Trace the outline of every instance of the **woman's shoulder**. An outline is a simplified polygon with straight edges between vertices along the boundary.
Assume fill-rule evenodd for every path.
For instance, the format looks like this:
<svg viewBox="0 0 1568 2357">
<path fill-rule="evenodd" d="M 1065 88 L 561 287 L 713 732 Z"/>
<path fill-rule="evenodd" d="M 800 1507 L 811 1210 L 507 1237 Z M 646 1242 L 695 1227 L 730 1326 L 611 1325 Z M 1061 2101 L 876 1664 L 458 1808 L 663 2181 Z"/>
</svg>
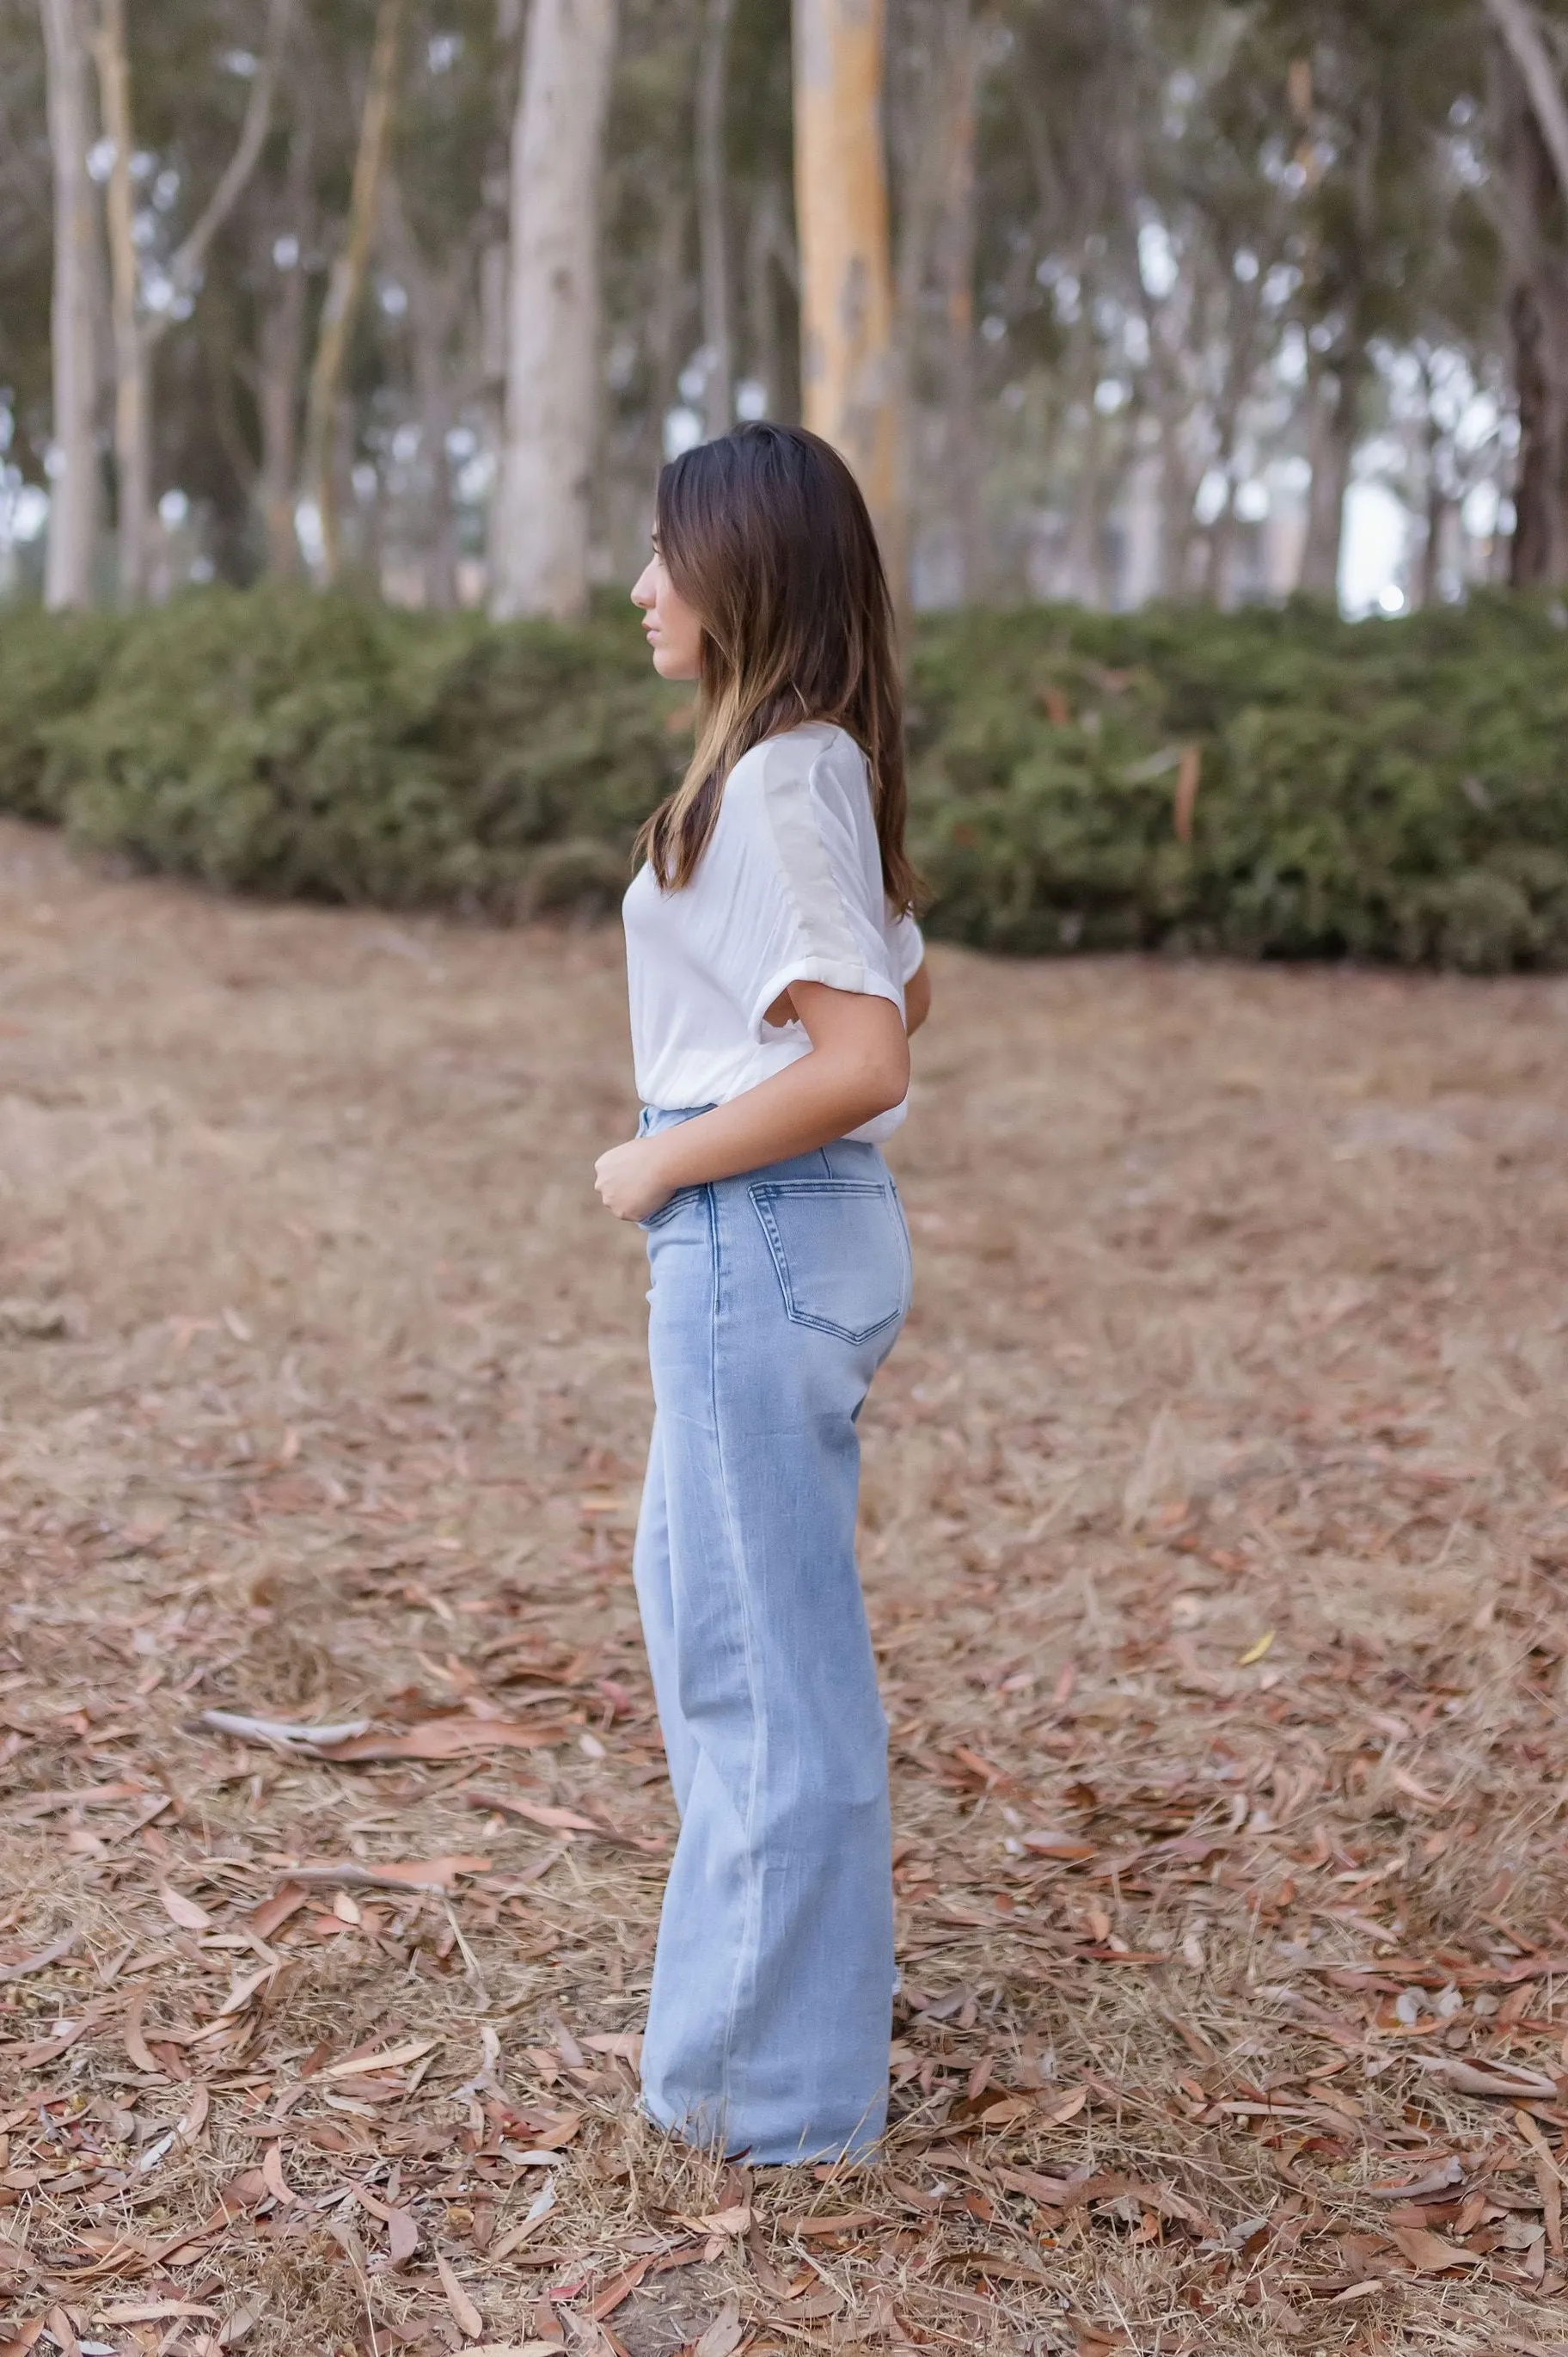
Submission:
<svg viewBox="0 0 1568 2357">
<path fill-rule="evenodd" d="M 850 734 L 833 723 L 812 720 L 765 738 L 737 760 L 726 785 L 725 799 L 758 807 L 779 795 L 812 786 L 852 791 L 866 783 L 866 767 L 864 753 Z"/>
</svg>

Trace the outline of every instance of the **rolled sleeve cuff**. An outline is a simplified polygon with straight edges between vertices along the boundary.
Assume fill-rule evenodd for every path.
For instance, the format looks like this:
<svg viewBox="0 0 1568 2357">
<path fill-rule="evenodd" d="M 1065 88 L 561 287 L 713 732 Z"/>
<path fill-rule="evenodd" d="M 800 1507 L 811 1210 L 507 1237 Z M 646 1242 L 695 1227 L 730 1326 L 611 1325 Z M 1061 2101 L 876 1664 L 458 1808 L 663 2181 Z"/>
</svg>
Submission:
<svg viewBox="0 0 1568 2357">
<path fill-rule="evenodd" d="M 766 1020 L 768 1009 L 798 982 L 814 982 L 849 994 L 881 996 L 902 1009 L 901 991 L 888 976 L 873 972 L 863 963 L 806 958 L 786 965 L 771 975 L 755 1000 L 750 1016 L 751 1038 L 761 1046 L 790 1027 L 770 1027 Z"/>
</svg>

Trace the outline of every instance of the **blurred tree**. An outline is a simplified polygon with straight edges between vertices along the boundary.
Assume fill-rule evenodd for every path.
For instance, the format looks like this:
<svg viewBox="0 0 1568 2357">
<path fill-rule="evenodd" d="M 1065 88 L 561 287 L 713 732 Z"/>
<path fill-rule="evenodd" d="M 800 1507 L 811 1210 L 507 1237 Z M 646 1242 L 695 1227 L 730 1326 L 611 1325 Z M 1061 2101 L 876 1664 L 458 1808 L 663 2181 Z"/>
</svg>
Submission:
<svg viewBox="0 0 1568 2357">
<path fill-rule="evenodd" d="M 944 593 L 954 604 L 979 592 L 983 576 L 980 504 L 981 451 L 976 405 L 975 300 L 980 221 L 978 113 L 981 75 L 994 19 L 977 16 L 970 0 L 904 0 L 891 19 L 889 130 L 896 199 L 896 349 L 901 494 L 907 533 L 925 540 L 927 564 L 936 563 Z"/>
<path fill-rule="evenodd" d="M 498 599 L 570 603 L 635 565 L 660 457 L 740 414 L 835 414 L 870 477 L 906 452 L 886 516 L 907 516 L 915 594 L 927 603 L 1058 593 L 1102 602 L 1164 593 L 1230 600 L 1279 590 L 1304 501 L 1313 507 L 1305 576 L 1326 593 L 1337 576 L 1348 480 L 1372 472 L 1412 513 L 1412 595 L 1449 594 L 1486 560 L 1460 514 L 1477 485 L 1517 495 L 1516 577 L 1557 578 L 1568 565 L 1568 213 L 1552 124 L 1568 74 L 1568 0 L 619 0 L 613 56 L 607 1 L 403 0 L 404 37 L 377 182 L 364 184 L 367 66 L 390 0 L 298 0 L 252 156 L 267 52 L 254 0 L 0 0 L 0 536 L 17 484 L 51 482 L 51 595 L 91 596 L 100 495 L 123 478 L 122 523 L 143 520 L 150 594 L 209 561 L 231 576 L 293 567 L 325 452 L 342 562 L 425 604 L 474 595 L 488 523 Z M 122 385 L 138 393 L 112 472 L 113 358 L 102 198 L 87 167 L 105 168 L 88 37 L 124 12 L 131 136 L 113 143 Z M 78 217 L 80 269 L 52 304 L 51 170 L 56 210 Z M 76 125 L 48 142 L 70 75 L 60 28 L 76 38 Z M 518 96 L 525 16 L 552 70 Z M 829 359 L 836 388 L 802 393 L 800 367 Z M 358 284 L 346 320 L 331 317 L 347 274 Z M 569 558 L 539 587 L 546 542 Z"/>
<path fill-rule="evenodd" d="M 98 0 L 92 39 L 102 126 L 109 152 L 106 199 L 115 383 L 114 438 L 121 598 L 132 604 L 146 594 L 152 510 L 152 454 L 148 431 L 152 356 L 173 323 L 189 317 L 200 287 L 209 248 L 243 195 L 268 135 L 277 74 L 293 13 L 294 0 L 270 0 L 264 52 L 259 59 L 246 53 L 250 90 L 237 144 L 207 204 L 166 264 L 145 272 L 140 258 L 134 181 L 137 161 L 124 0 Z"/>
<path fill-rule="evenodd" d="M 303 477 L 305 500 L 317 525 L 320 576 L 328 585 L 336 580 L 341 560 L 335 442 L 343 378 L 364 285 L 396 113 L 403 34 L 408 0 L 378 0 L 375 32 L 361 115 L 349 213 L 343 239 L 334 260 L 322 310 L 306 403 Z"/>
<path fill-rule="evenodd" d="M 512 151 L 510 294 L 505 427 L 499 487 L 492 517 L 490 603 L 498 618 L 542 613 L 564 619 L 583 611 L 588 595 L 592 471 L 600 404 L 599 187 L 603 133 L 614 50 L 617 0 L 532 0 Z"/>
<path fill-rule="evenodd" d="M 1495 36 L 1493 133 L 1499 161 L 1499 218 L 1510 283 L 1510 321 L 1520 438 L 1511 576 L 1517 587 L 1568 583 L 1568 102 L 1562 79 L 1568 69 L 1568 23 L 1524 0 L 1484 0 Z"/>
<path fill-rule="evenodd" d="M 885 10 L 882 0 L 793 0 L 795 183 L 801 271 L 800 332 L 805 424 L 838 447 L 857 476 L 877 525 L 891 581 L 902 591 L 907 533 L 901 508 L 892 283 L 883 114 Z"/>
<path fill-rule="evenodd" d="M 705 0 L 698 81 L 696 164 L 704 363 L 704 424 L 710 438 L 725 433 L 733 422 L 734 365 L 727 154 L 727 89 L 730 38 L 735 0 Z"/>
<path fill-rule="evenodd" d="M 88 89 L 88 44 L 79 0 L 43 0 L 42 19 L 47 50 L 48 124 L 54 183 L 54 277 L 52 319 L 54 479 L 45 598 L 51 608 L 85 608 L 92 602 L 99 500 L 96 436 L 97 378 L 95 325 L 99 228 L 88 164 L 91 133 Z"/>
<path fill-rule="evenodd" d="M 49 418 L 52 403 L 50 339 L 53 269 L 53 161 L 50 145 L 47 50 L 41 0 L 0 0 L 0 403 L 12 414 L 14 440 L 11 457 L 37 467 L 50 441 Z"/>
<path fill-rule="evenodd" d="M 1437 249 L 1434 231 L 1455 195 L 1445 182 L 1442 137 L 1453 105 L 1463 91 L 1472 0 L 1430 0 L 1418 11 L 1400 0 L 1263 0 L 1257 22 L 1278 57 L 1278 86 L 1291 96 L 1294 153 L 1279 160 L 1295 197 L 1300 225 L 1298 312 L 1308 341 L 1312 483 L 1303 587 L 1326 597 L 1337 595 L 1351 460 L 1364 425 L 1377 344 L 1409 341 L 1430 304 L 1429 256 Z"/>
<path fill-rule="evenodd" d="M 426 0 L 415 21 L 412 67 L 403 94 L 399 141 L 386 183 L 381 226 L 381 339 L 386 350 L 378 404 L 403 417 L 377 438 L 390 457 L 389 483 L 406 511 L 405 560 L 411 589 L 426 604 L 445 608 L 457 602 L 465 524 L 458 485 L 479 479 L 492 458 L 500 418 L 494 398 L 505 378 L 504 318 L 489 316 L 505 304 L 495 265 L 505 263 L 507 136 L 516 41 L 487 0 Z"/>
</svg>

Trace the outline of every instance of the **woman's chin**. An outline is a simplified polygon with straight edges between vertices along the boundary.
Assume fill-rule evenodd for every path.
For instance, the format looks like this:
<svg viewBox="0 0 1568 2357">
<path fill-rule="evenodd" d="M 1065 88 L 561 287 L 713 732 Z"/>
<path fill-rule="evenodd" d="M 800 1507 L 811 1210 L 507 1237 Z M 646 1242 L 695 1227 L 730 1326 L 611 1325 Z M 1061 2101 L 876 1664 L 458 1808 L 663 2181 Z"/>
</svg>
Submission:
<svg viewBox="0 0 1568 2357">
<path fill-rule="evenodd" d="M 689 682 L 696 676 L 695 671 L 682 664 L 673 651 L 665 646 L 657 644 L 650 649 L 654 669 L 661 678 L 673 683 Z"/>
</svg>

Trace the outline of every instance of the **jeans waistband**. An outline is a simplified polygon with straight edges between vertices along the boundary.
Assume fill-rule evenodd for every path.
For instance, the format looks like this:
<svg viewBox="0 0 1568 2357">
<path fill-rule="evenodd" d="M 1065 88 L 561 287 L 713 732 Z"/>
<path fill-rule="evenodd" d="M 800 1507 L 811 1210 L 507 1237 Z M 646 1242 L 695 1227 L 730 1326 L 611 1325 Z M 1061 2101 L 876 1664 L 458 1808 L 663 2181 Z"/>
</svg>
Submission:
<svg viewBox="0 0 1568 2357">
<path fill-rule="evenodd" d="M 683 1109 L 671 1109 L 645 1106 L 641 1110 L 637 1133 L 639 1136 L 650 1135 L 679 1125 L 715 1108 L 711 1104 Z"/>
</svg>

